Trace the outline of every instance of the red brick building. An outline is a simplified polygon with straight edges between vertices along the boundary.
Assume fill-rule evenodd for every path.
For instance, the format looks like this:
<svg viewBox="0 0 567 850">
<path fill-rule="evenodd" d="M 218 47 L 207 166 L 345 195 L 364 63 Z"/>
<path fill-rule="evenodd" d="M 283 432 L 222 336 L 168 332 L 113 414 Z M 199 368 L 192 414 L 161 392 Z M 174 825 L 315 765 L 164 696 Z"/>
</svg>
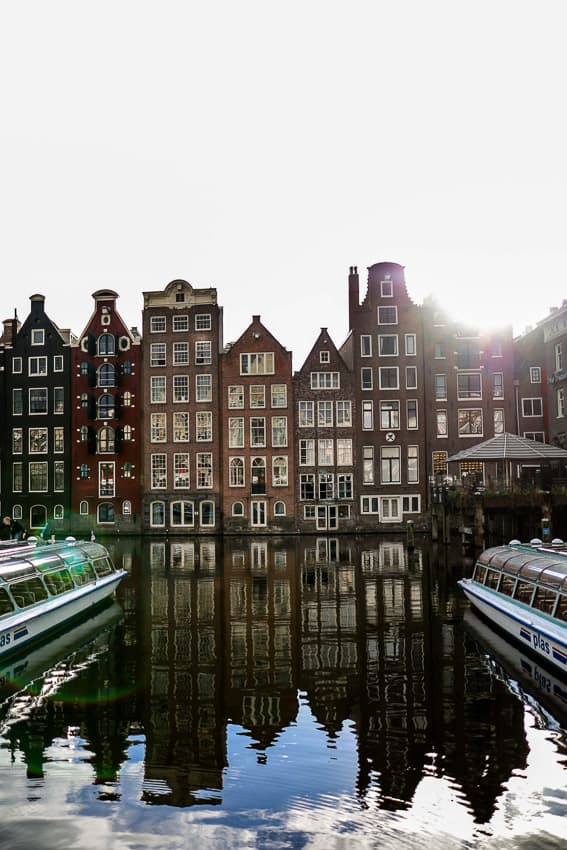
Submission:
<svg viewBox="0 0 567 850">
<path fill-rule="evenodd" d="M 292 530 L 295 525 L 295 470 L 293 440 L 293 403 L 292 356 L 262 324 L 259 316 L 255 315 L 250 325 L 236 342 L 226 347 L 222 357 L 221 375 L 222 389 L 222 497 L 225 531 L 266 530 Z"/>
<path fill-rule="evenodd" d="M 127 327 L 116 308 L 117 293 L 111 290 L 99 290 L 92 294 L 95 302 L 94 311 L 73 351 L 73 370 L 72 463 L 73 479 L 72 496 L 73 524 L 80 531 L 123 531 L 132 533 L 140 530 L 141 448 L 142 444 L 141 413 L 141 339 L 136 329 Z"/>
<path fill-rule="evenodd" d="M 326 329 L 322 328 L 319 336 L 301 368 L 294 376 L 295 400 L 296 490 L 296 520 L 299 530 L 307 532 L 353 529 L 357 524 L 359 511 L 355 491 L 355 456 L 354 379 L 352 370 L 347 366 Z"/>
<path fill-rule="evenodd" d="M 217 292 L 213 288 L 195 289 L 185 280 L 174 280 L 161 291 L 144 292 L 143 327 L 143 432 L 144 438 L 143 529 L 155 533 L 217 532 L 220 527 L 219 357 L 222 346 L 222 309 L 217 302 Z"/>
</svg>

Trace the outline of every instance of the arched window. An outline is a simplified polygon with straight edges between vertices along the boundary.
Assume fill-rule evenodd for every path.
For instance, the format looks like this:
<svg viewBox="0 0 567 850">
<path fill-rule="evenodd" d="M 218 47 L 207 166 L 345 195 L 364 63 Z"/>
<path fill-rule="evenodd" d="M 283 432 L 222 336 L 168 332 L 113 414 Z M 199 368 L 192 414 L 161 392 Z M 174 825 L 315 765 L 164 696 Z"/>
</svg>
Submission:
<svg viewBox="0 0 567 850">
<path fill-rule="evenodd" d="M 231 458 L 229 463 L 230 475 L 230 486 L 244 486 L 245 482 L 244 473 L 244 460 L 239 457 Z"/>
<path fill-rule="evenodd" d="M 85 393 L 81 393 L 80 398 L 80 404 L 82 408 L 87 408 L 89 405 L 89 398 L 88 393 L 83 392 Z"/>
<path fill-rule="evenodd" d="M 88 502 L 85 500 L 80 502 L 79 511 L 80 515 L 88 515 L 89 511 Z"/>
<path fill-rule="evenodd" d="M 81 361 L 80 366 L 80 375 L 83 376 L 87 376 L 89 373 L 89 362 L 87 361 Z"/>
<path fill-rule="evenodd" d="M 79 468 L 79 475 L 80 479 L 88 479 L 90 475 L 90 470 L 88 465 L 86 464 L 81 464 Z"/>
<path fill-rule="evenodd" d="M 282 501 L 276 501 L 274 504 L 274 516 L 286 516 L 286 504 Z"/>
<path fill-rule="evenodd" d="M 126 441 L 131 441 L 132 439 L 132 426 L 130 425 L 124 425 L 122 432 L 123 438 Z"/>
<path fill-rule="evenodd" d="M 88 441 L 89 435 L 89 430 L 88 426 L 84 425 L 80 427 L 80 438 L 81 442 L 85 442 Z"/>
<path fill-rule="evenodd" d="M 132 405 L 132 393 L 129 391 L 125 391 L 122 396 L 122 402 L 123 406 L 128 407 Z"/>
<path fill-rule="evenodd" d="M 108 333 L 104 333 L 99 336 L 97 343 L 97 353 L 100 355 L 110 355 L 115 353 L 115 339 L 113 335 Z"/>
<path fill-rule="evenodd" d="M 54 506 L 54 508 L 53 515 L 55 520 L 62 520 L 64 517 L 64 506 L 59 504 Z"/>
<path fill-rule="evenodd" d="M 124 375 L 131 375 L 132 373 L 132 362 L 128 360 L 125 360 L 122 365 L 122 371 Z"/>
<path fill-rule="evenodd" d="M 98 371 L 98 387 L 106 387 L 115 386 L 115 367 L 111 364 L 106 363 L 101 365 Z"/>
<path fill-rule="evenodd" d="M 132 462 L 125 462 L 122 467 L 122 474 L 124 478 L 133 478 L 133 472 L 134 468 Z"/>
<path fill-rule="evenodd" d="M 115 433 L 113 427 L 107 426 L 99 429 L 97 436 L 97 451 L 100 453 L 110 453 L 115 451 Z"/>
<path fill-rule="evenodd" d="M 213 501 L 202 501 L 200 505 L 200 525 L 203 527 L 210 527 L 214 526 L 215 520 L 215 506 Z"/>
<path fill-rule="evenodd" d="M 122 504 L 122 514 L 125 516 L 130 516 L 132 513 L 132 505 L 130 500 L 124 500 Z"/>
<path fill-rule="evenodd" d="M 163 501 L 156 501 L 150 504 L 150 522 L 152 527 L 165 527 L 165 505 Z"/>
<path fill-rule="evenodd" d="M 97 512 L 97 521 L 100 523 L 114 523 L 115 519 L 115 513 L 114 506 L 110 503 L 102 503 L 98 505 Z"/>
<path fill-rule="evenodd" d="M 114 418 L 115 414 L 114 397 L 109 394 L 105 394 L 100 396 L 97 402 L 97 418 L 102 419 L 109 419 Z"/>
<path fill-rule="evenodd" d="M 43 528 L 47 521 L 47 508 L 43 505 L 33 505 L 30 510 L 30 528 Z"/>
<path fill-rule="evenodd" d="M 266 461 L 264 457 L 254 457 L 251 462 L 251 490 L 253 494 L 266 494 Z"/>
<path fill-rule="evenodd" d="M 232 516 L 239 517 L 244 517 L 244 504 L 239 501 L 232 503 Z"/>
<path fill-rule="evenodd" d="M 175 527 L 185 527 L 194 525 L 194 506 L 192 502 L 186 501 L 175 501 L 171 503 L 171 525 Z"/>
</svg>

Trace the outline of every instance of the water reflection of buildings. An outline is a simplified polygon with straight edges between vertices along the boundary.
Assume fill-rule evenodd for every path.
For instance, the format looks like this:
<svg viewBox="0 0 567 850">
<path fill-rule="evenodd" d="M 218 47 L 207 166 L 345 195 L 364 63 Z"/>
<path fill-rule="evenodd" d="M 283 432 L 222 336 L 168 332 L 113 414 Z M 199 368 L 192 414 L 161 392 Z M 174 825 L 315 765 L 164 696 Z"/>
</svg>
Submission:
<svg viewBox="0 0 567 850">
<path fill-rule="evenodd" d="M 149 607 L 147 700 L 145 725 L 146 741 L 145 777 L 143 799 L 147 802 L 183 806 L 199 803 L 219 803 L 223 770 L 226 765 L 226 728 L 222 711 L 221 646 L 221 580 L 217 569 L 220 542 L 209 537 L 207 540 L 170 543 L 163 541 L 149 543 L 147 557 L 149 568 L 144 596 Z"/>
<path fill-rule="evenodd" d="M 336 736 L 344 720 L 351 717 L 359 686 L 357 637 L 357 613 L 355 568 L 352 558 L 353 541 L 349 538 L 322 537 L 318 538 L 305 538 L 300 541 L 301 585 L 301 688 L 307 692 L 311 709 L 331 740 Z"/>
<path fill-rule="evenodd" d="M 250 733 L 258 750 L 262 751 L 271 745 L 282 730 L 295 720 L 297 713 L 297 674 L 294 660 L 297 656 L 294 622 L 297 608 L 296 589 L 296 549 L 294 541 L 282 541 L 274 546 L 271 541 L 254 538 L 234 539 L 225 551 L 224 567 L 226 654 L 225 688 L 227 713 L 232 722 L 240 725 Z"/>
</svg>

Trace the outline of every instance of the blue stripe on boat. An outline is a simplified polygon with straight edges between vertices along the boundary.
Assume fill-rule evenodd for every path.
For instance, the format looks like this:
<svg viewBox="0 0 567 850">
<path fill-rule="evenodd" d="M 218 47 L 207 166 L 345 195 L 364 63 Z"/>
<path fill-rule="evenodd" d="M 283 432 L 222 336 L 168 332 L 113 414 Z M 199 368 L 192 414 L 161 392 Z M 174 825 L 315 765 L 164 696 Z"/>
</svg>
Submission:
<svg viewBox="0 0 567 850">
<path fill-rule="evenodd" d="M 529 631 L 528 630 L 521 627 L 520 630 L 520 636 L 527 641 L 531 643 L 531 635 Z"/>
<path fill-rule="evenodd" d="M 14 640 L 18 640 L 20 638 L 27 636 L 28 632 L 28 628 L 23 628 L 19 630 L 14 632 Z"/>
<path fill-rule="evenodd" d="M 567 664 L 567 655 L 559 650 L 555 647 L 552 647 L 552 654 L 555 659 L 559 661 L 563 664 Z"/>
</svg>

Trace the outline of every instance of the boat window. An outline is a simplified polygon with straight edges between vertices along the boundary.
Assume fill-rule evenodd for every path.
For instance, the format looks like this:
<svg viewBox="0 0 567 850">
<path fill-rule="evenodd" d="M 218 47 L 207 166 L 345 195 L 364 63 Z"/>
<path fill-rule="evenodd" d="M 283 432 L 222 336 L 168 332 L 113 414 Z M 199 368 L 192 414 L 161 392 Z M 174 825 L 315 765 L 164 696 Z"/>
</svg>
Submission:
<svg viewBox="0 0 567 850">
<path fill-rule="evenodd" d="M 516 580 L 514 576 L 503 574 L 500 585 L 499 590 L 502 594 L 512 597 L 513 596 Z"/>
<path fill-rule="evenodd" d="M 92 565 L 88 562 L 83 562 L 80 564 L 71 566 L 71 575 L 72 575 L 76 585 L 80 586 L 95 580 L 96 577 Z"/>
<path fill-rule="evenodd" d="M 567 595 L 563 594 L 560 597 L 556 613 L 556 618 L 564 622 L 567 622 Z"/>
<path fill-rule="evenodd" d="M 567 577 L 564 569 L 562 570 L 560 565 L 555 565 L 546 568 L 540 577 L 540 582 L 552 587 L 559 589 L 566 578 Z"/>
<path fill-rule="evenodd" d="M 41 573 L 64 565 L 62 559 L 56 554 L 36 555 L 35 553 L 28 558 Z"/>
<path fill-rule="evenodd" d="M 515 593 L 513 598 L 530 605 L 534 589 L 534 585 L 528 582 L 518 581 Z"/>
<path fill-rule="evenodd" d="M 20 581 L 11 585 L 12 594 L 18 606 L 22 608 L 30 606 L 40 601 L 47 599 L 48 595 L 45 587 L 39 577 L 35 577 L 27 580 Z"/>
<path fill-rule="evenodd" d="M 557 598 L 557 594 L 554 590 L 540 586 L 538 586 L 536 590 L 533 607 L 547 614 L 552 614 L 555 604 Z"/>
<path fill-rule="evenodd" d="M 57 572 L 54 572 L 45 576 L 45 583 L 49 591 L 53 595 L 58 595 L 73 589 L 73 582 L 70 574 L 68 570 L 64 569 Z"/>
<path fill-rule="evenodd" d="M 5 588 L 0 588 L 0 615 L 8 613 L 14 610 L 14 606 Z"/>
<path fill-rule="evenodd" d="M 486 573 L 486 567 L 478 563 L 476 565 L 474 579 L 479 583 L 483 584 Z"/>
<path fill-rule="evenodd" d="M 493 589 L 497 588 L 501 573 L 494 570 L 488 569 L 484 584 Z"/>
<path fill-rule="evenodd" d="M 93 561 L 93 565 L 96 573 L 98 577 L 102 577 L 110 574 L 113 572 L 113 568 L 109 562 L 108 558 L 100 558 Z"/>
</svg>

